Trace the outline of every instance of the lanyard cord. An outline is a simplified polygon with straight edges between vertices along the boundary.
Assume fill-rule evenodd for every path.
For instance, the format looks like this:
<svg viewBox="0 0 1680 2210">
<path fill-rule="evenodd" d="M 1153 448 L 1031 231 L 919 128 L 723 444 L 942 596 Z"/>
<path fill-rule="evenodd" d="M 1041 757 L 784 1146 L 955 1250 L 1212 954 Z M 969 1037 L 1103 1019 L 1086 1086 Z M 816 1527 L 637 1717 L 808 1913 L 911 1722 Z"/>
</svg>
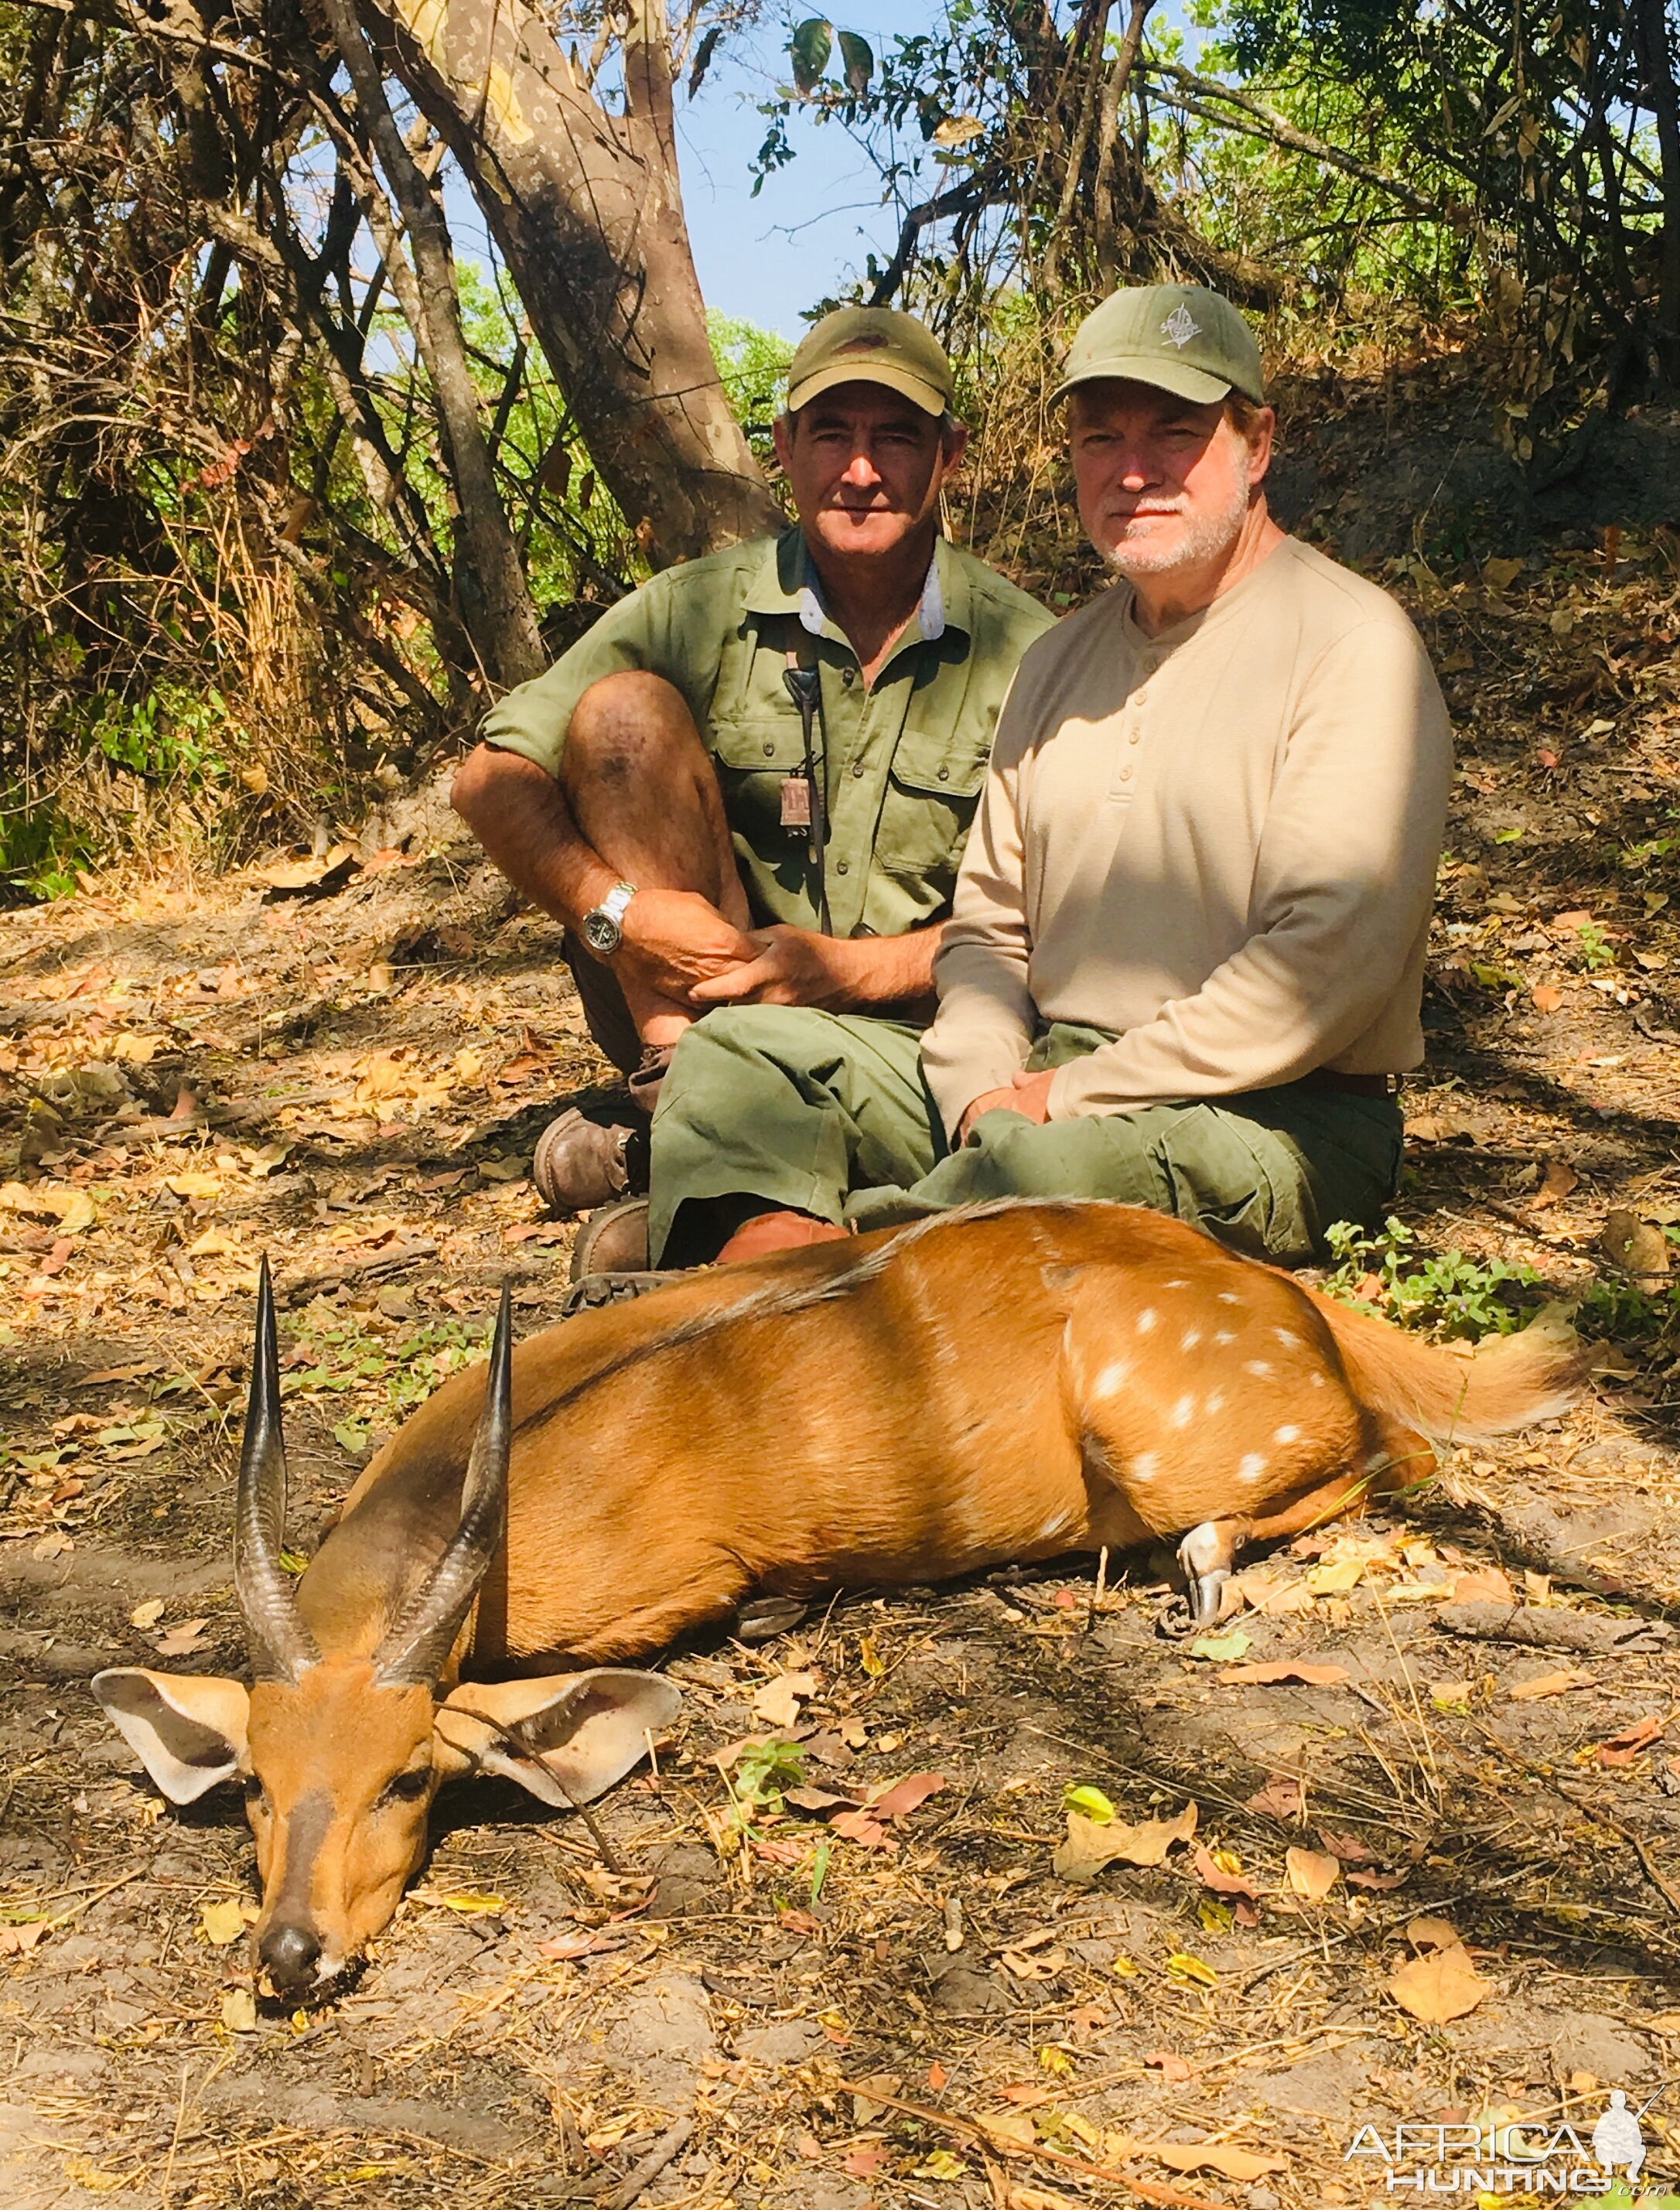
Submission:
<svg viewBox="0 0 1680 2210">
<path fill-rule="evenodd" d="M 804 775 L 809 793 L 809 834 L 807 854 L 814 879 L 815 899 L 822 933 L 833 934 L 826 885 L 825 848 L 829 836 L 825 785 L 826 731 L 822 703 L 819 668 L 802 632 L 799 642 L 787 649 L 783 684 L 800 712 L 803 738 Z M 819 726 L 823 735 L 820 748 L 814 740 Z"/>
</svg>

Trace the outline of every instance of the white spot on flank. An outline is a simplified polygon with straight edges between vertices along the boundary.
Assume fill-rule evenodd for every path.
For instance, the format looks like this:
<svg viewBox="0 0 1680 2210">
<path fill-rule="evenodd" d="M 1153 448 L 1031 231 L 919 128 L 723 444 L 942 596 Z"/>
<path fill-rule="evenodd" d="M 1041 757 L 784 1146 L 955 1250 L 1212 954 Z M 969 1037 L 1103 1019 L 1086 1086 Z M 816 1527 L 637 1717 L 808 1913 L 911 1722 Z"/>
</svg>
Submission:
<svg viewBox="0 0 1680 2210">
<path fill-rule="evenodd" d="M 1218 1295 L 1218 1301 L 1223 1303 L 1234 1306 L 1240 1305 L 1242 1301 L 1241 1298 L 1233 1292 L 1219 1292 Z"/>
<path fill-rule="evenodd" d="M 1302 1346 L 1302 1338 L 1292 1331 L 1281 1327 L 1275 1327 L 1272 1331 L 1277 1341 L 1286 1348 L 1298 1348 Z"/>
<path fill-rule="evenodd" d="M 1193 1328 L 1186 1331 L 1181 1340 L 1181 1348 L 1182 1352 L 1187 1353 L 1199 1345 L 1201 1340 L 1201 1335 L 1200 1330 Z"/>
<path fill-rule="evenodd" d="M 1108 1398 L 1118 1394 L 1131 1373 L 1129 1363 L 1123 1360 L 1117 1360 L 1104 1366 L 1097 1376 L 1093 1392 L 1097 1398 Z"/>
<path fill-rule="evenodd" d="M 1146 1482 L 1153 1478 L 1159 1472 L 1160 1464 L 1158 1454 L 1152 1452 L 1144 1452 L 1136 1457 L 1131 1463 L 1129 1469 L 1132 1477 L 1140 1482 Z"/>
<path fill-rule="evenodd" d="M 1272 1372 L 1272 1367 L 1268 1362 L 1259 1360 L 1246 1362 L 1242 1371 L 1258 1378 L 1269 1377 Z"/>
<path fill-rule="evenodd" d="M 1238 1467 L 1238 1478 L 1246 1482 L 1259 1481 L 1266 1470 L 1268 1461 L 1258 1453 L 1251 1453 L 1244 1456 Z"/>
<path fill-rule="evenodd" d="M 1194 1400 L 1191 1395 L 1187 1394 L 1181 1397 L 1175 1404 L 1170 1417 L 1170 1424 L 1175 1428 L 1183 1428 L 1188 1424 L 1194 1414 Z"/>
<path fill-rule="evenodd" d="M 1311 1386 L 1317 1387 L 1321 1387 L 1325 1386 L 1325 1377 L 1321 1372 L 1315 1370 L 1311 1373 L 1309 1379 Z"/>
<path fill-rule="evenodd" d="M 1226 1331 L 1217 1331 L 1212 1339 L 1215 1345 L 1222 1347 L 1234 1344 L 1237 1339 L 1236 1333 Z"/>
<path fill-rule="evenodd" d="M 1153 1307 L 1146 1307 L 1139 1313 L 1135 1323 L 1136 1331 L 1141 1335 L 1148 1333 L 1156 1326 L 1157 1314 Z"/>
<path fill-rule="evenodd" d="M 1073 1515 L 1064 1512 L 1053 1516 L 1041 1529 L 1039 1539 L 1046 1541 L 1054 1540 L 1067 1531 L 1073 1524 Z"/>
<path fill-rule="evenodd" d="M 1380 1450 L 1369 1456 L 1364 1462 L 1363 1470 L 1367 1472 L 1373 1472 L 1383 1468 L 1389 1461 L 1386 1452 Z"/>
<path fill-rule="evenodd" d="M 1215 1417 L 1223 1408 L 1225 1401 L 1222 1392 L 1214 1392 L 1206 1399 L 1204 1408 L 1204 1416 L 1207 1417 Z"/>
<path fill-rule="evenodd" d="M 1182 1289 L 1187 1285 L 1182 1278 L 1175 1277 L 1165 1282 L 1162 1286 L 1169 1289 Z"/>
<path fill-rule="evenodd" d="M 1291 1444 L 1300 1439 L 1301 1431 L 1298 1427 L 1292 1425 L 1284 1425 L 1274 1431 L 1274 1442 L 1282 1445 Z"/>
</svg>

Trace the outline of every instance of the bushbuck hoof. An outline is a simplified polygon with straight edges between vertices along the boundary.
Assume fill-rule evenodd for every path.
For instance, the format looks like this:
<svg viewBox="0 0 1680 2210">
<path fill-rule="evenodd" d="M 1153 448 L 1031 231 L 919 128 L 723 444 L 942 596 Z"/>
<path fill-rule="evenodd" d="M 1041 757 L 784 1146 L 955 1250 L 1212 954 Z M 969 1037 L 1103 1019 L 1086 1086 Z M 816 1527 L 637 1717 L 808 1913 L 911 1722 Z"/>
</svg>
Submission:
<svg viewBox="0 0 1680 2210">
<path fill-rule="evenodd" d="M 767 1597 L 748 1600 L 737 1612 L 734 1630 L 736 1639 L 750 1644 L 766 1641 L 797 1627 L 806 1617 L 809 1607 L 802 1601 L 788 1597 Z"/>
</svg>

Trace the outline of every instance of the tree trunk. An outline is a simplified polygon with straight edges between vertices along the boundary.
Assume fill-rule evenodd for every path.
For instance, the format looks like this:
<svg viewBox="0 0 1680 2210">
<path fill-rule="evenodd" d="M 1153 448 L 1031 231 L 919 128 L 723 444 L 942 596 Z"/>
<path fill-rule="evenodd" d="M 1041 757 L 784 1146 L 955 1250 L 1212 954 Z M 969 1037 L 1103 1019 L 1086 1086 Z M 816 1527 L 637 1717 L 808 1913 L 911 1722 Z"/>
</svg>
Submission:
<svg viewBox="0 0 1680 2210">
<path fill-rule="evenodd" d="M 505 688 L 535 677 L 547 665 L 529 590 L 496 484 L 476 387 L 470 374 L 461 325 L 455 269 L 448 232 L 430 184 L 404 142 L 387 102 L 378 61 L 366 42 L 351 0 L 323 0 L 354 89 L 359 113 L 402 212 L 414 269 L 410 276 L 397 239 L 380 239 L 388 276 L 402 302 L 432 383 L 460 510 L 455 518 L 456 590 L 465 622 L 490 680 Z"/>
<path fill-rule="evenodd" d="M 1662 185 L 1663 218 L 1659 253 L 1657 323 L 1658 348 L 1665 382 L 1680 382 L 1680 100 L 1669 35 L 1665 0 L 1637 0 L 1635 13 L 1639 51 L 1650 105 L 1656 116 Z"/>
<path fill-rule="evenodd" d="M 636 0 L 622 51 L 625 112 L 610 114 L 591 92 L 582 69 L 523 0 L 362 0 L 376 33 L 384 33 L 393 63 L 425 113 L 444 135 L 467 176 L 596 468 L 656 564 L 668 565 L 780 527 L 783 518 L 729 407 L 713 361 L 682 208 L 674 140 L 670 51 L 661 0 Z"/>
</svg>

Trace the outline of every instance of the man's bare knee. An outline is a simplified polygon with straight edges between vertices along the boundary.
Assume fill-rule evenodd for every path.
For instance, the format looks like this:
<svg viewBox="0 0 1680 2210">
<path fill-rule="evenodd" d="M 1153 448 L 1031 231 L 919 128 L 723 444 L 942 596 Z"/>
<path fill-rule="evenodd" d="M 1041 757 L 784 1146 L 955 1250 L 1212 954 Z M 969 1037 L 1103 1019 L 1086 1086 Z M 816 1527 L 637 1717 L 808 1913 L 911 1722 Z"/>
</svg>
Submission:
<svg viewBox="0 0 1680 2210">
<path fill-rule="evenodd" d="M 676 753 L 702 754 L 703 747 L 688 705 L 679 690 L 663 677 L 643 671 L 622 671 L 600 679 L 583 692 L 573 711 L 567 732 L 563 774 L 569 785 L 580 777 L 619 782 L 670 764 Z"/>
</svg>

